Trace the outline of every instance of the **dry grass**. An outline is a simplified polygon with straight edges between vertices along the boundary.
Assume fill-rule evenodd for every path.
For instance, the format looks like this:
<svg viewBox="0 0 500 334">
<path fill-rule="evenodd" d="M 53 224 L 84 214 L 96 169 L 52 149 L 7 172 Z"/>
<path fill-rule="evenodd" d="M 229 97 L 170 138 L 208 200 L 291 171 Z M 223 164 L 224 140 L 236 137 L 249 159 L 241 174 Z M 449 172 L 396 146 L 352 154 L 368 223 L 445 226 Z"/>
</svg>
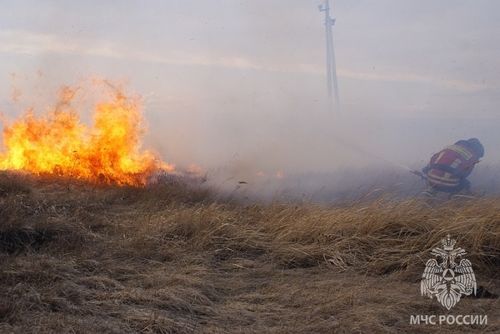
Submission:
<svg viewBox="0 0 500 334">
<path fill-rule="evenodd" d="M 489 327 L 416 327 L 408 325 L 410 314 L 442 314 L 444 310 L 436 302 L 419 296 L 419 280 L 430 251 L 449 232 L 468 252 L 480 284 L 493 292 L 499 293 L 500 221 L 500 199 L 494 198 L 450 202 L 433 207 L 419 200 L 390 201 L 382 199 L 338 207 L 307 204 L 243 204 L 216 201 L 207 191 L 172 179 L 147 189 L 119 188 L 101 188 L 57 180 L 37 180 L 2 173 L 0 182 L 0 331 L 23 333 L 136 333 L 309 333 L 318 332 L 361 333 L 440 332 L 447 333 L 479 331 L 500 331 L 498 299 L 463 299 L 450 313 L 489 314 Z"/>
</svg>

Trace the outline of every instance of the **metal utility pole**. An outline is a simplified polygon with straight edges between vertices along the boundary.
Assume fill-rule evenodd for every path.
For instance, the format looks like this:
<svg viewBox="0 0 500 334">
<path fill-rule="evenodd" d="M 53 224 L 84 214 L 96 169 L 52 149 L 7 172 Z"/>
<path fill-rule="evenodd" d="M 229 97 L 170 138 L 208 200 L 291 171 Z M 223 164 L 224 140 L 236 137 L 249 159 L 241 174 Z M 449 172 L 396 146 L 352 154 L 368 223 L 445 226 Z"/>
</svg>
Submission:
<svg viewBox="0 0 500 334">
<path fill-rule="evenodd" d="M 326 63 L 327 67 L 326 71 L 327 81 L 327 88 L 329 108 L 331 110 L 334 105 L 335 105 L 336 112 L 340 110 L 340 104 L 336 71 L 335 55 L 334 51 L 333 40 L 332 28 L 335 23 L 335 19 L 330 16 L 330 9 L 331 9 L 329 0 L 324 0 L 323 4 L 319 5 L 319 11 L 325 13 L 325 17 L 324 21 L 325 27 L 326 49 Z"/>
</svg>

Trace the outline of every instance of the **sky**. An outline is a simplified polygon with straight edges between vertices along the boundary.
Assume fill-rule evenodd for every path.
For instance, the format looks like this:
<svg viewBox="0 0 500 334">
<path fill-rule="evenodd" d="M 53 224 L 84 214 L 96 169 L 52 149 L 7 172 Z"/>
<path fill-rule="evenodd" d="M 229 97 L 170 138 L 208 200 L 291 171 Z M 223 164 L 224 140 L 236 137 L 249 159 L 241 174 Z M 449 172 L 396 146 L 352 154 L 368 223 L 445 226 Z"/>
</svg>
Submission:
<svg viewBox="0 0 500 334">
<path fill-rule="evenodd" d="M 166 160 L 181 165 L 197 164 L 209 168 L 225 166 L 254 170 L 325 171 L 335 167 L 370 163 L 417 164 L 425 162 L 433 152 L 461 138 L 478 137 L 485 143 L 488 162 L 499 161 L 495 146 L 500 139 L 497 128 L 500 117 L 500 2 L 492 0 L 337 0 L 333 2 L 334 39 L 341 104 L 340 115 L 325 109 L 325 53 L 323 20 L 318 8 L 321 0 L 103 1 L 0 1 L 0 86 L 0 111 L 9 118 L 18 115 L 28 106 L 42 108 L 55 98 L 58 87 L 97 76 L 126 83 L 129 90 L 142 95 L 149 130 L 145 141 Z"/>
</svg>

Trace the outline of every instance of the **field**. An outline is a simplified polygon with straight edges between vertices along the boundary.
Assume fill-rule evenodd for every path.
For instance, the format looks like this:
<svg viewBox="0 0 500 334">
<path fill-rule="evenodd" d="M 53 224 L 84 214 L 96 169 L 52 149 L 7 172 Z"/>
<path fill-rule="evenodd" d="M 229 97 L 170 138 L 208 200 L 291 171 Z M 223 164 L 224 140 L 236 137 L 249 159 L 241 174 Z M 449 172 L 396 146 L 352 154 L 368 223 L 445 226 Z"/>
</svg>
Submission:
<svg viewBox="0 0 500 334">
<path fill-rule="evenodd" d="M 208 189 L 173 178 L 143 189 L 123 187 L 99 187 L 56 179 L 37 179 L 5 173 L 0 175 L 0 332 L 9 333 L 382 333 L 413 333 L 500 332 L 500 302 L 493 294 L 500 294 L 500 198 L 460 199 L 432 205 L 418 199 L 380 198 L 341 204 L 279 203 L 243 203 L 237 200 L 217 197 Z M 481 298 L 463 298 L 449 313 L 435 300 L 420 296 L 420 279 L 431 250 L 448 233 L 458 240 L 458 246 L 466 249 L 477 277 Z M 409 325 L 410 314 L 487 314 L 489 326 L 425 325 Z"/>
</svg>

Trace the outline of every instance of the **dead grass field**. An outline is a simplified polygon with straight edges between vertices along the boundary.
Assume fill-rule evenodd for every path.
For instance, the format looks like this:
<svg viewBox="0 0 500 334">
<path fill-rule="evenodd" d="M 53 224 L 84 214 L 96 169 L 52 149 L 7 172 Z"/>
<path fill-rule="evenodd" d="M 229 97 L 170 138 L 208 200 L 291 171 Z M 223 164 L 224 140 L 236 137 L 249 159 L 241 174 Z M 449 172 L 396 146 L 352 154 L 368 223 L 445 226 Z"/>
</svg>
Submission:
<svg viewBox="0 0 500 334">
<path fill-rule="evenodd" d="M 214 199 L 209 192 L 172 180 L 144 189 L 108 187 L 103 188 L 51 179 L 35 180 L 8 174 L 0 174 L 0 332 L 9 333 L 399 333 L 500 332 L 500 299 L 488 298 L 465 298 L 448 313 L 434 300 L 420 296 L 420 278 L 430 251 L 448 233 L 457 238 L 459 245 L 467 250 L 479 284 L 494 293 L 500 293 L 500 198 L 452 201 L 440 206 L 430 206 L 419 200 L 374 200 L 336 206 L 305 204 L 244 204 Z M 488 314 L 489 326 L 415 326 L 408 323 L 411 314 Z"/>
</svg>

